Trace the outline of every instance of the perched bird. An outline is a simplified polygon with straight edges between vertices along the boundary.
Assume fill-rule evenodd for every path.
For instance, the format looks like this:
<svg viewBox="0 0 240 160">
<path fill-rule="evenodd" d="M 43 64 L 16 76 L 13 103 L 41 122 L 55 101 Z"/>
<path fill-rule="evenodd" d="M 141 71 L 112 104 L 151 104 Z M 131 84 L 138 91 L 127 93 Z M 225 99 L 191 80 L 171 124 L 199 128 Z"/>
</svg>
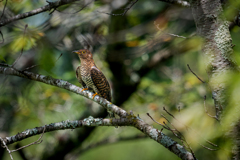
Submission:
<svg viewBox="0 0 240 160">
<path fill-rule="evenodd" d="M 80 59 L 81 63 L 81 65 L 77 67 L 76 72 L 76 76 L 79 82 L 83 87 L 84 89 L 81 91 L 86 90 L 92 90 L 96 93 L 93 95 L 93 99 L 96 95 L 98 95 L 106 99 L 111 102 L 111 89 L 109 84 L 106 78 L 102 72 L 97 68 L 94 62 L 92 53 L 89 50 L 85 49 L 79 49 L 81 50 L 73 51 L 73 53 L 77 53 Z"/>
</svg>

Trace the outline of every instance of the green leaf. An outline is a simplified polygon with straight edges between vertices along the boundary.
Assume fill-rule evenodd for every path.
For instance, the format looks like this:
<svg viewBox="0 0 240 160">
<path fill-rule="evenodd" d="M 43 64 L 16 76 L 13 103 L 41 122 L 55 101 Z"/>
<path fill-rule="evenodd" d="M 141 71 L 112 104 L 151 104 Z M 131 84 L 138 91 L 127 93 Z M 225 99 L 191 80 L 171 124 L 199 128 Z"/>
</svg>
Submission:
<svg viewBox="0 0 240 160">
<path fill-rule="evenodd" d="M 5 63 L 6 61 L 2 55 L 0 55 L 0 60 L 4 61 Z"/>
</svg>

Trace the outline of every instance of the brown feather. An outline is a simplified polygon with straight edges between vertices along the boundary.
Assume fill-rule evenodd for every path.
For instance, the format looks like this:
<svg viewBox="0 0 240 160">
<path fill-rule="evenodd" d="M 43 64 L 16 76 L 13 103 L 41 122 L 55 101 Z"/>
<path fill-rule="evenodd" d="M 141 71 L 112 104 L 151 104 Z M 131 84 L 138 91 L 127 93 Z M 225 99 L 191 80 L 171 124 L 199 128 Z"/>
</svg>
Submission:
<svg viewBox="0 0 240 160">
<path fill-rule="evenodd" d="M 77 53 L 81 61 L 81 65 L 76 69 L 76 76 L 79 82 L 80 83 L 81 83 L 84 88 L 92 89 L 95 93 L 97 93 L 102 97 L 108 100 L 109 101 L 111 101 L 111 89 L 109 84 L 106 78 L 102 72 L 97 68 L 94 62 L 92 54 L 89 50 L 84 49 L 80 49 L 82 50 L 74 51 L 74 53 Z"/>
<path fill-rule="evenodd" d="M 76 78 L 77 78 L 79 82 L 83 87 L 87 85 L 82 81 L 81 73 L 80 66 L 78 66 L 76 70 Z"/>
<path fill-rule="evenodd" d="M 102 72 L 95 66 L 94 65 L 91 69 L 91 76 L 93 83 L 96 87 L 100 95 L 101 96 L 111 102 L 111 91 L 110 86 L 106 78 Z"/>
</svg>

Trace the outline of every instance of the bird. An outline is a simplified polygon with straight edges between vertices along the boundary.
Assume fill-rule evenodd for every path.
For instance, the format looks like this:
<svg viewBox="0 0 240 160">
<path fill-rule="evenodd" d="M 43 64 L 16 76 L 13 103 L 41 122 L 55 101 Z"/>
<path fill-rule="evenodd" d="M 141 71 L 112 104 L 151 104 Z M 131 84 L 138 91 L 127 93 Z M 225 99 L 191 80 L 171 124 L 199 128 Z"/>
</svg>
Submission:
<svg viewBox="0 0 240 160">
<path fill-rule="evenodd" d="M 97 67 L 94 62 L 92 53 L 89 50 L 85 49 L 79 49 L 81 50 L 76 50 L 71 52 L 78 54 L 78 56 L 81 62 L 81 65 L 77 67 L 76 72 L 76 78 L 77 78 L 79 82 L 83 87 L 82 91 L 87 90 L 94 91 L 95 93 L 92 98 L 93 100 L 95 96 L 98 95 L 101 97 L 106 99 L 111 102 L 112 101 L 111 92 L 111 88 L 107 79 L 104 75 Z"/>
</svg>

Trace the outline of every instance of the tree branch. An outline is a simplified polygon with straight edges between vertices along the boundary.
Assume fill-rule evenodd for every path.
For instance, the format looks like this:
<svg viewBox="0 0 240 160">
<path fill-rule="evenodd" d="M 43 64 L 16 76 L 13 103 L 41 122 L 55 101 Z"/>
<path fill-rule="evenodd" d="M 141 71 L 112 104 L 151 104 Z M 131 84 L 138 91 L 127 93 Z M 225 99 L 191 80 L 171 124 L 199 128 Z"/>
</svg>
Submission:
<svg viewBox="0 0 240 160">
<path fill-rule="evenodd" d="M 129 7 L 125 8 L 125 10 L 123 14 L 121 15 L 124 16 L 128 11 L 129 10 L 133 7 L 134 4 L 138 2 L 138 0 L 133 1 L 131 2 Z"/>
<path fill-rule="evenodd" d="M 4 13 L 8 0 L 6 0 L 5 5 L 4 3 L 4 7 L 0 18 L 0 21 L 4 15 Z"/>
<path fill-rule="evenodd" d="M 1 142 L 1 146 L 7 149 L 8 152 L 10 156 L 11 160 L 13 160 L 13 158 L 11 154 L 11 152 L 7 146 L 7 145 L 4 140 L 0 137 Z"/>
<path fill-rule="evenodd" d="M 87 90 L 86 91 L 82 91 L 82 88 L 81 88 L 70 83 L 66 81 L 58 79 L 55 79 L 50 76 L 46 76 L 26 71 L 19 71 L 17 70 L 12 68 L 8 68 L 0 67 L 0 74 L 11 75 L 13 75 L 28 79 L 41 82 L 44 83 L 61 88 L 68 90 L 75 93 L 83 96 L 87 98 L 92 99 L 94 93 L 91 92 Z M 121 117 L 125 117 L 128 115 L 126 111 L 118 107 L 105 99 L 102 98 L 98 96 L 95 96 L 93 100 L 102 106 L 106 109 L 115 113 Z"/>
<path fill-rule="evenodd" d="M 54 2 L 50 2 L 49 4 L 34 10 L 20 14 L 17 15 L 12 17 L 5 20 L 0 21 L 0 27 L 17 20 L 22 19 L 38 14 L 46 11 L 50 11 L 51 9 L 55 9 L 60 6 L 71 3 L 75 1 L 79 1 L 77 0 L 61 0 Z"/>
<path fill-rule="evenodd" d="M 42 133 L 38 140 L 33 142 L 29 144 L 18 148 L 14 150 L 11 150 L 11 152 L 15 152 L 27 147 L 32 146 L 30 145 L 38 144 L 42 143 L 43 140 L 41 140 L 44 134 L 46 128 L 45 125 Z"/>
<path fill-rule="evenodd" d="M 180 145 L 169 137 L 157 129 L 154 128 L 144 122 L 138 117 L 129 115 L 127 118 L 113 119 L 105 119 L 89 117 L 82 120 L 69 121 L 69 120 L 56 123 L 52 123 L 41 127 L 37 127 L 32 129 L 28 129 L 16 135 L 9 137 L 3 138 L 2 140 L 6 145 L 9 144 L 31 137 L 35 135 L 42 134 L 42 133 L 45 127 L 45 132 L 48 132 L 58 130 L 72 129 L 79 128 L 85 126 L 91 127 L 94 126 L 133 126 L 140 130 L 156 141 L 164 146 L 181 158 L 185 160 L 193 160 L 193 157 L 191 153 L 187 151 L 184 147 Z"/>
<path fill-rule="evenodd" d="M 71 129 L 80 128 L 84 126 L 126 126 L 127 124 L 127 119 L 124 118 L 120 120 L 114 119 L 112 120 L 108 119 L 94 118 L 90 116 L 91 117 L 86 118 L 82 120 L 78 120 L 72 121 L 69 120 L 55 123 L 51 123 L 51 124 L 39 127 L 34 128 L 32 129 L 28 129 L 22 132 L 10 137 L 3 138 L 3 140 L 7 146 L 8 145 L 17 142 L 36 135 L 41 134 L 44 132 L 52 132 L 50 131 L 60 130 Z M 44 130 L 45 127 L 45 131 Z"/>
<path fill-rule="evenodd" d="M 128 11 L 139 1 L 137 0 L 133 1 L 131 1 L 129 5 L 129 6 L 126 7 L 122 13 L 118 14 L 109 13 L 97 11 L 97 12 L 102 13 L 113 16 L 125 16 Z"/>
<path fill-rule="evenodd" d="M 198 34 L 204 38 L 205 42 L 203 46 L 203 52 L 206 57 L 206 62 L 205 60 L 206 67 L 210 77 L 209 83 L 208 83 L 212 90 L 212 97 L 214 101 L 216 111 L 216 115 L 217 119 L 221 119 L 222 110 L 227 106 L 229 102 L 227 97 L 229 96 L 227 92 L 229 83 L 222 77 L 228 77 L 231 72 L 239 73 L 238 68 L 235 62 L 232 57 L 233 52 L 232 45 L 232 39 L 229 30 L 229 23 L 224 19 L 223 11 L 220 0 L 200 0 L 198 1 L 192 1 L 191 5 L 192 9 L 193 16 L 197 27 Z"/>
<path fill-rule="evenodd" d="M 121 117 L 120 119 L 101 119 L 97 118 L 95 119 L 91 117 L 78 121 L 66 121 L 55 123 L 40 127 L 37 127 L 33 129 L 29 129 L 14 136 L 4 138 L 5 143 L 8 144 L 15 142 L 34 135 L 41 134 L 45 126 L 46 128 L 45 132 L 47 132 L 62 129 L 73 129 L 78 127 L 87 126 L 133 126 L 147 135 L 152 139 L 156 141 L 161 144 L 182 159 L 187 160 L 193 160 L 194 158 L 192 154 L 185 149 L 185 148 L 157 129 L 154 128 L 148 124 L 138 117 L 133 115 L 134 114 L 129 114 L 124 110 L 113 104 L 105 99 L 98 96 L 95 96 L 93 100 L 102 106 L 109 111 L 113 112 Z M 0 74 L 13 75 L 40 82 L 68 90 L 75 93 L 83 96 L 87 98 L 92 99 L 93 93 L 89 91 L 82 91 L 82 88 L 76 86 L 66 81 L 55 79 L 49 76 L 46 76 L 26 71 L 18 71 L 12 68 L 0 67 Z"/>
</svg>

